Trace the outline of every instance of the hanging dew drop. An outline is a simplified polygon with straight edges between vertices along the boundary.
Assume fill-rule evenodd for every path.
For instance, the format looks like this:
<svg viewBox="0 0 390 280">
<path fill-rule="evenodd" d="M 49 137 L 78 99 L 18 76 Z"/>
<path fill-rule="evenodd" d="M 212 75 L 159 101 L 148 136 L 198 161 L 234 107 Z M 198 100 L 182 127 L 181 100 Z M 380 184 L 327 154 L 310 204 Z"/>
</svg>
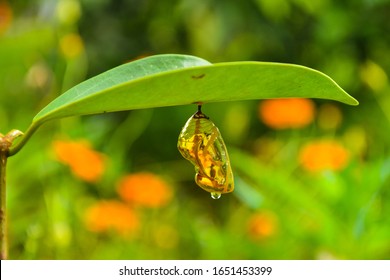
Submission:
<svg viewBox="0 0 390 280">
<path fill-rule="evenodd" d="M 219 199 L 221 197 L 221 193 L 217 192 L 211 192 L 211 197 L 214 199 Z"/>
</svg>

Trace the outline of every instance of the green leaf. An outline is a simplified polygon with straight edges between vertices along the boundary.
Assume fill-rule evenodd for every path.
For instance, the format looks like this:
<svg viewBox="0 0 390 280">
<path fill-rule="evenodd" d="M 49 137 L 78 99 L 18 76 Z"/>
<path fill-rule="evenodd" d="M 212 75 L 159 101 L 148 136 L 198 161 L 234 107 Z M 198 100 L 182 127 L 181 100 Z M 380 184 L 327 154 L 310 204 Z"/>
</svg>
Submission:
<svg viewBox="0 0 390 280">
<path fill-rule="evenodd" d="M 318 71 L 305 67 L 297 65 L 262 62 L 233 62 L 212 64 L 200 58 L 184 55 L 156 55 L 122 65 L 92 78 L 72 88 L 60 96 L 51 103 L 35 116 L 33 122 L 40 123 L 54 118 L 146 108 L 182 105 L 186 104 L 259 99 L 289 97 L 321 98 L 335 100 L 352 105 L 358 105 L 357 101 L 340 88 L 332 79 Z"/>
</svg>

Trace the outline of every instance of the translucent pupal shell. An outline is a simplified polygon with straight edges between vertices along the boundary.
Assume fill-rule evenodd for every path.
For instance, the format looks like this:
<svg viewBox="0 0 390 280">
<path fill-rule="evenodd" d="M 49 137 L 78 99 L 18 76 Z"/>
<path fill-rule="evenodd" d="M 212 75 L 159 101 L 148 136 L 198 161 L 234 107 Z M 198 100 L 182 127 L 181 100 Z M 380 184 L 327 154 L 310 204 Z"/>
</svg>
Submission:
<svg viewBox="0 0 390 280">
<path fill-rule="evenodd" d="M 221 194 L 234 191 L 234 181 L 228 154 L 224 142 L 218 129 L 208 117 L 201 112 L 199 107 L 198 112 L 191 116 L 184 126 L 178 138 L 178 149 L 184 158 L 190 161 L 195 167 L 196 172 L 195 181 L 198 186 L 211 193 L 213 198 L 219 198 Z"/>
</svg>

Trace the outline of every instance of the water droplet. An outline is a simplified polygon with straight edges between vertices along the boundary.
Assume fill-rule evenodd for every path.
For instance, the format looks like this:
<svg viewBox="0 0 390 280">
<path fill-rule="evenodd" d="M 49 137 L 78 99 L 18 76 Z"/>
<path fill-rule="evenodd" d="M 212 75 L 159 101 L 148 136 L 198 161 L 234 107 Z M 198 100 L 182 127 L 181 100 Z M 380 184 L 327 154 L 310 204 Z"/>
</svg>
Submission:
<svg viewBox="0 0 390 280">
<path fill-rule="evenodd" d="M 211 197 L 214 199 L 219 199 L 221 197 L 221 193 L 217 192 L 211 192 Z"/>
</svg>

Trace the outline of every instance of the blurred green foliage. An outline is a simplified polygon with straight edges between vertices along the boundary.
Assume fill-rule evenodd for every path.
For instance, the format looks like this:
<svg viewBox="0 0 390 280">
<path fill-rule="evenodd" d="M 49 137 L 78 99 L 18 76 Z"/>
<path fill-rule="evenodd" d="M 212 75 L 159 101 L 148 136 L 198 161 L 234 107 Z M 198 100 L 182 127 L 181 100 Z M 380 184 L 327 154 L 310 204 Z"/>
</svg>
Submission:
<svg viewBox="0 0 390 280">
<path fill-rule="evenodd" d="M 48 123 L 38 130 L 21 152 L 8 161 L 8 210 L 11 259 L 318 259 L 329 258 L 352 259 L 390 259 L 390 251 L 390 58 L 388 48 L 390 41 L 390 0 L 281 0 L 215 1 L 176 0 L 162 1 L 57 0 L 8 1 L 0 0 L 0 132 L 6 133 L 13 128 L 25 130 L 37 112 L 61 93 L 83 80 L 127 61 L 150 54 L 179 53 L 195 55 L 212 62 L 247 60 L 283 62 L 300 64 L 322 71 L 331 77 L 361 103 L 357 108 L 329 101 L 315 100 L 316 115 L 310 125 L 297 129 L 274 130 L 258 118 L 259 101 L 206 104 L 202 110 L 218 125 L 228 147 L 236 180 L 236 191 L 215 201 L 193 183 L 194 169 L 180 155 L 176 147 L 178 133 L 191 114 L 196 111 L 195 105 L 125 112 L 65 119 Z M 129 240 L 112 231 L 104 234 L 91 232 L 85 225 L 83 217 L 88 206 L 99 200 L 118 199 L 117 182 L 126 174 L 146 171 L 161 175 L 168 183 L 175 194 L 169 204 L 158 209 L 136 208 L 141 225 L 138 234 Z M 87 139 L 96 150 L 105 155 L 108 164 L 100 181 L 89 183 L 74 176 L 67 167 L 56 160 L 52 144 L 55 139 Z M 303 145 L 323 138 L 335 140 L 345 146 L 349 153 L 348 165 L 341 170 L 307 171 L 298 160 Z M 340 111 L 341 119 L 338 125 L 328 124 L 336 113 Z"/>
</svg>

